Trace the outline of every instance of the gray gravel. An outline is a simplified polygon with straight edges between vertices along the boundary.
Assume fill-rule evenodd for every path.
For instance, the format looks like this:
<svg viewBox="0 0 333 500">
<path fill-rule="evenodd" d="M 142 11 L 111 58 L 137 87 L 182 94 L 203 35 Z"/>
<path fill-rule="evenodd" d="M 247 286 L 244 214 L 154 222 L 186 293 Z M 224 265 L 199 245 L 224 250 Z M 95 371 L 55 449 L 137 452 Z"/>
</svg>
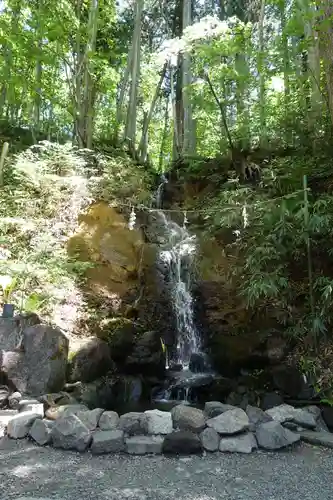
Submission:
<svg viewBox="0 0 333 500">
<path fill-rule="evenodd" d="M 299 445 L 294 449 L 276 453 L 258 452 L 245 456 L 233 454 L 217 454 L 191 458 L 137 457 L 81 454 L 46 448 L 38 448 L 26 441 L 10 441 L 5 438 L 0 442 L 0 500 L 7 500 L 183 500 L 327 500 L 332 498 L 333 492 L 332 472 L 333 460 L 333 450 L 312 447 L 308 445 Z"/>
</svg>

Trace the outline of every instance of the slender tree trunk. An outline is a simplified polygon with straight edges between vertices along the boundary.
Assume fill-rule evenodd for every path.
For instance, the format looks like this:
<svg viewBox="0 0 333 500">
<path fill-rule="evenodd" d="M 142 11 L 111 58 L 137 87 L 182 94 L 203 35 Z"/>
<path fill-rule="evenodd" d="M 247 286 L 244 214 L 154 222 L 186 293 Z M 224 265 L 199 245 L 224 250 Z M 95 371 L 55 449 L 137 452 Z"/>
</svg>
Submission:
<svg viewBox="0 0 333 500">
<path fill-rule="evenodd" d="M 138 89 L 140 77 L 140 65 L 141 43 L 142 15 L 144 4 L 144 0 L 136 0 L 135 11 L 135 23 L 132 46 L 133 46 L 133 55 L 131 69 L 131 78 L 129 96 L 129 100 L 127 112 L 127 117 L 125 131 L 125 139 L 128 145 L 130 151 L 133 157 L 135 156 L 136 132 L 137 110 L 137 105 Z"/>
<path fill-rule="evenodd" d="M 319 21 L 320 45 L 326 79 L 327 94 L 329 111 L 331 120 L 331 124 L 333 127 L 333 27 L 332 23 L 333 15 L 333 5 L 331 0 L 317 0 L 317 5 L 322 12 L 321 18 Z"/>
<path fill-rule="evenodd" d="M 182 86 L 183 114 L 184 112 L 183 121 L 183 130 L 184 128 L 183 136 L 182 155 L 195 154 L 195 128 L 192 113 L 192 105 L 190 97 L 190 87 L 192 83 L 191 60 L 191 54 L 184 52 L 182 59 Z M 183 0 L 183 30 L 192 24 L 192 0 Z"/>
<path fill-rule="evenodd" d="M 163 172 L 164 168 L 164 154 L 165 152 L 167 139 L 169 131 L 169 96 L 168 96 L 165 103 L 164 124 L 163 133 L 161 143 L 159 158 L 159 172 Z"/>
<path fill-rule="evenodd" d="M 260 134 L 260 146 L 264 149 L 267 145 L 267 139 L 266 116 L 265 104 L 266 102 L 266 95 L 264 66 L 264 60 L 265 56 L 264 51 L 264 30 L 265 8 L 265 0 L 261 0 L 261 4 L 258 30 L 259 28 L 259 46 L 257 63 L 259 78 L 259 92 Z"/>
<path fill-rule="evenodd" d="M 150 123 L 155 109 L 156 103 L 160 94 L 161 89 L 163 81 L 165 77 L 167 67 L 167 63 L 165 63 L 158 83 L 156 87 L 154 96 L 152 101 L 150 107 L 149 111 L 147 115 L 146 120 L 144 120 L 144 124 L 141 139 L 139 145 L 138 151 L 141 156 L 143 153 L 143 148 L 145 143 L 149 125 Z"/>
<path fill-rule="evenodd" d="M 288 126 L 287 119 L 289 116 L 289 109 L 290 87 L 289 81 L 290 67 L 288 41 L 288 36 L 286 32 L 286 1 L 284 1 L 280 11 L 281 28 L 282 36 L 283 65 L 284 79 L 284 113 L 286 122 L 285 131 L 285 141 L 288 145 L 290 138 L 290 131 Z"/>
<path fill-rule="evenodd" d="M 133 56 L 133 47 L 131 44 L 128 55 L 126 68 L 123 77 L 119 86 L 119 96 L 117 100 L 116 109 L 116 121 L 113 136 L 113 140 L 115 144 L 118 144 L 119 136 L 119 131 L 120 127 L 124 124 L 124 102 L 126 93 L 128 88 L 130 72 L 132 64 Z"/>
</svg>

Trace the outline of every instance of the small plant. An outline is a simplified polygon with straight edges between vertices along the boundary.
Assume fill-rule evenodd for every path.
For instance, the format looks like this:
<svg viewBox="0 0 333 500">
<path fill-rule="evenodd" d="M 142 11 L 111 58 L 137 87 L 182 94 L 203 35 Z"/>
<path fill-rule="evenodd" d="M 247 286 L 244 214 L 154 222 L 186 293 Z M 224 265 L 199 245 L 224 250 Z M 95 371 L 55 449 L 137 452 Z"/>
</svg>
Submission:
<svg viewBox="0 0 333 500">
<path fill-rule="evenodd" d="M 5 304 L 9 304 L 10 302 L 11 297 L 17 283 L 17 278 L 9 275 L 0 275 L 0 286 L 2 290 L 3 299 L 3 303 Z"/>
</svg>

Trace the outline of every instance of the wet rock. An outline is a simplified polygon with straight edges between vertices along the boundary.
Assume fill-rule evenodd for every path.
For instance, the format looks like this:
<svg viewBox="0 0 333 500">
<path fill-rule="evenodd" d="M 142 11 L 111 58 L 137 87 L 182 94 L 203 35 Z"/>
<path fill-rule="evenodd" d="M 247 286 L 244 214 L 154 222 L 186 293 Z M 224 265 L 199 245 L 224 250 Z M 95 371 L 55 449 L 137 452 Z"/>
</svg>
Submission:
<svg viewBox="0 0 333 500">
<path fill-rule="evenodd" d="M 35 413 L 31 411 L 26 411 L 28 412 L 23 412 L 18 414 L 14 416 L 8 421 L 7 430 L 7 435 L 14 439 L 19 439 L 23 438 L 27 436 L 32 425 L 36 419 L 42 418 L 40 414 Z"/>
<path fill-rule="evenodd" d="M 126 450 L 128 454 L 138 455 L 153 454 L 161 454 L 164 440 L 164 438 L 160 436 L 133 436 L 125 440 L 126 446 Z"/>
<path fill-rule="evenodd" d="M 200 439 L 198 435 L 194 433 L 189 431 L 184 430 L 182 431 L 175 431 L 167 435 L 164 440 L 162 449 L 164 454 L 176 454 L 180 455 L 185 454 L 185 455 L 196 454 L 202 453 L 203 447 Z"/>
<path fill-rule="evenodd" d="M 213 452 L 217 451 L 219 449 L 220 437 L 218 433 L 212 428 L 206 428 L 200 435 L 200 437 L 204 450 L 208 451 Z"/>
<path fill-rule="evenodd" d="M 80 412 L 88 411 L 88 409 L 85 405 L 79 404 L 75 404 L 77 405 L 65 405 L 54 407 L 50 407 L 50 408 L 46 410 L 45 415 L 48 419 L 52 420 L 56 420 L 60 417 L 65 417 L 71 415 L 76 415 Z"/>
<path fill-rule="evenodd" d="M 287 404 L 283 404 L 276 407 L 270 409 L 266 411 L 267 415 L 269 415 L 273 420 L 277 422 L 282 423 L 293 420 L 295 413 L 295 408 Z"/>
<path fill-rule="evenodd" d="M 71 379 L 73 381 L 91 382 L 105 375 L 109 371 L 114 368 L 114 364 L 111 358 L 110 348 L 107 342 L 106 342 L 97 338 L 92 340 L 87 344 L 80 348 L 78 352 L 74 356 L 72 360 Z"/>
<path fill-rule="evenodd" d="M 45 419 L 36 419 L 31 427 L 29 431 L 29 435 L 38 445 L 42 446 L 51 443 L 51 433 L 53 421 L 49 421 Z"/>
<path fill-rule="evenodd" d="M 119 421 L 119 414 L 113 411 L 104 411 L 101 416 L 99 420 L 99 425 L 100 429 L 105 430 L 114 430 L 117 428 Z"/>
<path fill-rule="evenodd" d="M 174 428 L 182 430 L 187 430 L 195 432 L 201 432 L 205 428 L 206 424 L 206 419 L 204 414 L 201 410 L 188 406 L 183 405 L 179 405 L 175 407 L 171 411 L 173 423 Z"/>
<path fill-rule="evenodd" d="M 125 449 L 124 432 L 120 430 L 98 430 L 93 433 L 91 448 L 91 452 L 94 454 L 117 453 L 124 451 Z"/>
<path fill-rule="evenodd" d="M 204 355 L 203 354 L 193 353 L 190 358 L 189 366 L 189 370 L 193 373 L 203 373 L 208 370 L 208 368 L 206 360 Z"/>
<path fill-rule="evenodd" d="M 142 435 L 146 434 L 148 425 L 147 424 L 147 418 L 145 414 L 137 412 L 130 412 L 120 416 L 118 425 L 119 429 L 123 430 L 126 435 L 131 436 L 138 435 Z"/>
<path fill-rule="evenodd" d="M 207 426 L 213 428 L 218 433 L 223 435 L 234 434 L 245 431 L 249 428 L 249 419 L 246 413 L 240 408 L 235 408 L 237 409 L 229 410 L 218 416 L 211 419 L 207 420 Z"/>
<path fill-rule="evenodd" d="M 0 408 L 3 408 L 7 406 L 10 392 L 9 393 L 9 388 L 6 386 L 0 386 Z"/>
<path fill-rule="evenodd" d="M 230 437 L 223 437 L 220 442 L 219 446 L 219 450 L 222 452 L 250 453 L 258 447 L 257 442 L 253 433 L 249 432 L 249 433 L 239 435 Z"/>
<path fill-rule="evenodd" d="M 93 410 L 83 411 L 79 411 L 75 414 L 88 429 L 90 431 L 92 431 L 96 429 L 99 424 L 99 421 L 101 416 L 103 412 L 103 409 L 97 408 Z"/>
<path fill-rule="evenodd" d="M 261 408 L 265 411 L 267 410 L 283 404 L 284 402 L 282 397 L 278 394 L 274 392 L 270 392 L 272 393 L 265 393 L 261 401 Z"/>
<path fill-rule="evenodd" d="M 157 410 L 149 410 L 145 412 L 147 423 L 147 434 L 152 435 L 165 435 L 171 433 L 173 429 L 173 424 L 172 417 L 170 412 L 163 411 Z"/>
<path fill-rule="evenodd" d="M 246 413 L 249 419 L 250 425 L 250 430 L 253 431 L 261 424 L 273 420 L 273 418 L 261 409 L 259 408 L 248 405 L 246 408 Z"/>
<path fill-rule="evenodd" d="M 58 419 L 52 429 L 51 434 L 52 442 L 54 447 L 82 452 L 87 449 L 91 442 L 92 436 L 90 432 L 87 428 L 76 415 L 71 414 L 69 415 Z"/>
<path fill-rule="evenodd" d="M 19 403 L 22 398 L 23 397 L 21 393 L 17 391 L 14 391 L 8 398 L 8 404 L 9 408 L 14 409 L 18 409 L 19 405 Z"/>
<path fill-rule="evenodd" d="M 235 409 L 235 407 L 231 405 L 215 401 L 205 402 L 204 412 L 207 416 L 209 418 L 213 418 L 229 410 Z"/>
<path fill-rule="evenodd" d="M 261 424 L 256 431 L 256 437 L 259 447 L 268 450 L 275 450 L 289 446 L 299 441 L 301 436 L 283 427 L 278 421 L 272 421 Z"/>
</svg>

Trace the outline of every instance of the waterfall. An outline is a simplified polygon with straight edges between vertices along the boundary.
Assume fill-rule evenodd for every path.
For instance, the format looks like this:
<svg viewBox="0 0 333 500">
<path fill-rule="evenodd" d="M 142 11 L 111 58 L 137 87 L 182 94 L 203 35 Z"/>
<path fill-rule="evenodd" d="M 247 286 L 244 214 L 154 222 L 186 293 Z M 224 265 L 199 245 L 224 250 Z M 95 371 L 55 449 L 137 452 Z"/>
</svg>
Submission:
<svg viewBox="0 0 333 500">
<path fill-rule="evenodd" d="M 200 336 L 195 325 L 194 317 L 193 300 L 191 289 L 191 282 L 193 263 L 196 251 L 196 237 L 190 235 L 186 227 L 186 218 L 184 214 L 184 222 L 182 227 L 175 222 L 162 210 L 163 192 L 167 180 L 163 175 L 155 195 L 155 206 L 157 210 L 157 220 L 164 237 L 163 242 L 160 246 L 159 259 L 164 270 L 165 280 L 168 285 L 170 292 L 170 298 L 175 316 L 176 320 L 177 336 L 177 350 L 176 357 L 173 361 L 184 369 L 188 369 L 192 355 L 200 352 Z"/>
<path fill-rule="evenodd" d="M 195 236 L 190 236 L 185 226 L 181 227 L 171 221 L 168 221 L 163 213 L 163 221 L 166 228 L 169 238 L 165 248 L 161 250 L 159 257 L 165 267 L 166 273 L 166 279 L 170 286 L 172 304 L 176 319 L 177 335 L 177 356 L 176 363 L 182 365 L 184 369 L 189 367 L 190 360 L 193 353 L 198 353 L 200 345 L 198 333 L 194 321 L 193 300 L 191 292 L 191 271 L 196 249 L 195 240 Z"/>
</svg>

